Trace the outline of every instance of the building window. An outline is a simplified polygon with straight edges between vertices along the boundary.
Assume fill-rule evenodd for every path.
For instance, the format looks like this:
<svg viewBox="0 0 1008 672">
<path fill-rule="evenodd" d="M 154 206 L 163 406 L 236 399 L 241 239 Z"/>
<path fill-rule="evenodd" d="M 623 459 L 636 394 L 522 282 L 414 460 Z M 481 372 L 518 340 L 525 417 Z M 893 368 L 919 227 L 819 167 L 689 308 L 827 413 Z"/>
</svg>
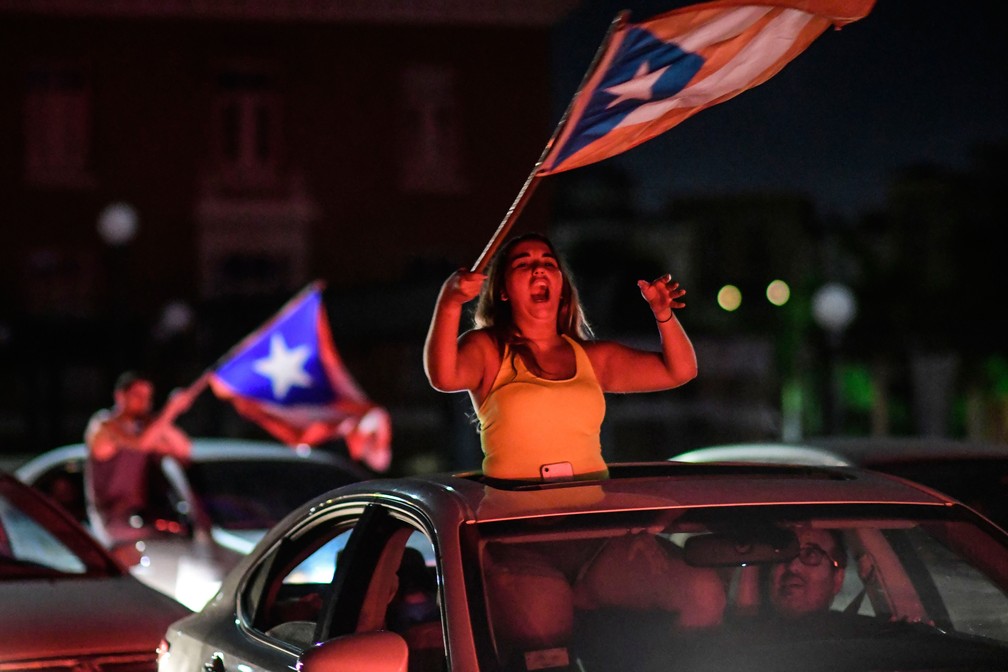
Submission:
<svg viewBox="0 0 1008 672">
<path fill-rule="evenodd" d="M 26 183 L 37 186 L 87 186 L 90 182 L 89 169 L 91 137 L 91 94 L 89 78 L 81 67 L 69 64 L 59 65 L 46 64 L 31 67 L 26 74 L 26 91 L 24 108 L 25 168 Z"/>
<path fill-rule="evenodd" d="M 217 172 L 228 187 L 251 188 L 273 186 L 278 181 L 281 150 L 281 103 L 276 88 L 276 77 L 260 69 L 229 67 L 220 70 L 217 75 L 214 110 L 214 135 Z"/>
<path fill-rule="evenodd" d="M 200 293 L 203 298 L 214 299 L 232 296 L 257 296 L 284 293 L 297 287 L 308 273 L 311 227 L 318 217 L 318 208 L 305 191 L 301 180 L 293 179 L 283 192 L 270 195 L 227 194 L 207 189 L 196 206 Z"/>
<path fill-rule="evenodd" d="M 403 136 L 400 143 L 402 154 L 400 177 L 401 188 L 407 192 L 446 193 L 459 193 L 465 189 L 461 155 L 462 151 L 458 88 L 455 72 L 446 66 L 412 64 L 406 67 L 402 73 L 400 84 L 403 122 L 401 126 Z"/>
</svg>

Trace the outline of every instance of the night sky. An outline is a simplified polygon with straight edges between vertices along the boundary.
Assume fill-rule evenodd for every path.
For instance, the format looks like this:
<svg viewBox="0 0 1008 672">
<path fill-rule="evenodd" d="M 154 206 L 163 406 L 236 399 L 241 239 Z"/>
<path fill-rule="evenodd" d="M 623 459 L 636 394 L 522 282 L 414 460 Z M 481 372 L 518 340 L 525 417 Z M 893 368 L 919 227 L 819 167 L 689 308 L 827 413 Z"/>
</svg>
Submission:
<svg viewBox="0 0 1008 672">
<path fill-rule="evenodd" d="M 799 192 L 811 195 L 822 215 L 852 217 L 883 205 L 889 178 L 901 169 L 923 164 L 954 170 L 968 170 L 977 147 L 1008 141 L 1008 61 L 1001 46 L 1005 24 L 998 19 L 1000 2 L 988 1 L 952 3 L 929 0 L 878 0 L 872 12 L 860 21 L 827 32 L 773 78 L 762 85 L 700 113 L 645 144 L 607 161 L 629 170 L 639 180 L 638 205 L 645 212 L 659 209 L 670 196 L 764 190 Z M 647 19 L 663 11 L 692 3 L 649 0 L 587 0 L 556 28 L 554 46 L 555 90 L 554 117 L 557 121 L 569 102 L 610 23 L 620 9 L 629 9 L 631 21 Z"/>
</svg>

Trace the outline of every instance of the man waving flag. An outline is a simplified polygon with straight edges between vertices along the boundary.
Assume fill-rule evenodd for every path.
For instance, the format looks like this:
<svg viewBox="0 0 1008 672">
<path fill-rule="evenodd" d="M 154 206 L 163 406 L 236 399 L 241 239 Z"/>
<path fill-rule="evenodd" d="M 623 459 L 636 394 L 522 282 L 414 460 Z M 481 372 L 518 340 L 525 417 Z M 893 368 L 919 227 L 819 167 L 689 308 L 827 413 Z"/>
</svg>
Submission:
<svg viewBox="0 0 1008 672">
<path fill-rule="evenodd" d="M 345 438 L 351 456 L 377 471 L 386 471 L 391 463 L 390 420 L 386 411 L 369 400 L 344 367 L 333 343 L 321 296 L 322 284 L 316 281 L 300 292 L 269 321 L 238 344 L 209 372 L 209 384 L 218 397 L 230 401 L 240 414 L 260 425 L 279 440 L 290 445 L 303 444 L 313 445 L 337 437 Z"/>
<path fill-rule="evenodd" d="M 619 154 L 660 134 L 698 112 L 765 82 L 805 49 L 830 26 L 840 27 L 868 15 L 875 0 L 717 0 L 670 11 L 639 23 L 626 23 L 625 14 L 618 16 L 603 47 L 541 161 L 537 175 L 546 175 L 579 167 Z"/>
</svg>

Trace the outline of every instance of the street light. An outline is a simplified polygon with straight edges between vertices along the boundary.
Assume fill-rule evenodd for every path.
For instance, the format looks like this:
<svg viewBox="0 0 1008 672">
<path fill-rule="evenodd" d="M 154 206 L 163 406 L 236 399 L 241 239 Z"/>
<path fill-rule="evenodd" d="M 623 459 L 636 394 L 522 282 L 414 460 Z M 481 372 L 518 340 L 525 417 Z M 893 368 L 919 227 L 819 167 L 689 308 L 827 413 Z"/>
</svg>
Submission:
<svg viewBox="0 0 1008 672">
<path fill-rule="evenodd" d="M 857 301 L 851 289 L 840 283 L 832 282 L 824 285 L 815 292 L 812 298 L 812 311 L 815 322 L 827 333 L 826 382 L 824 400 L 829 433 L 834 434 L 839 433 L 841 424 L 839 380 L 836 372 L 842 336 L 857 314 Z"/>
<path fill-rule="evenodd" d="M 106 244 L 112 247 L 120 247 L 126 245 L 134 239 L 138 228 L 138 216 L 134 207 L 124 202 L 114 202 L 104 208 L 99 215 L 97 223 L 97 230 L 99 235 Z"/>
<path fill-rule="evenodd" d="M 185 301 L 175 300 L 163 306 L 159 319 L 153 330 L 153 334 L 159 341 L 167 341 L 174 337 L 184 333 L 192 327 L 195 319 L 194 311 Z"/>
<path fill-rule="evenodd" d="M 812 306 L 813 316 L 817 324 L 838 339 L 856 316 L 857 304 L 854 294 L 847 286 L 839 283 L 832 282 L 824 285 L 814 293 Z"/>
</svg>

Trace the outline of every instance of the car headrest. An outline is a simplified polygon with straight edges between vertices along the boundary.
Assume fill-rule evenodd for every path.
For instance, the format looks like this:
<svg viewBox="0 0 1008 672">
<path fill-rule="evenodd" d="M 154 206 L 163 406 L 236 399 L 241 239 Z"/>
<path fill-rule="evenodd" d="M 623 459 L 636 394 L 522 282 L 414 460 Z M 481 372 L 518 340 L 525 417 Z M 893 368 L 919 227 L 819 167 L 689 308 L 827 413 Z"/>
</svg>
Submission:
<svg viewBox="0 0 1008 672">
<path fill-rule="evenodd" d="M 568 664 L 566 647 L 572 635 L 574 614 L 573 591 L 565 576 L 546 559 L 532 552 L 499 550 L 487 554 L 485 570 L 488 606 L 496 640 L 503 658 L 510 659 L 517 657 L 524 659 L 526 669 L 544 669 L 550 667 L 562 667 Z"/>
</svg>

